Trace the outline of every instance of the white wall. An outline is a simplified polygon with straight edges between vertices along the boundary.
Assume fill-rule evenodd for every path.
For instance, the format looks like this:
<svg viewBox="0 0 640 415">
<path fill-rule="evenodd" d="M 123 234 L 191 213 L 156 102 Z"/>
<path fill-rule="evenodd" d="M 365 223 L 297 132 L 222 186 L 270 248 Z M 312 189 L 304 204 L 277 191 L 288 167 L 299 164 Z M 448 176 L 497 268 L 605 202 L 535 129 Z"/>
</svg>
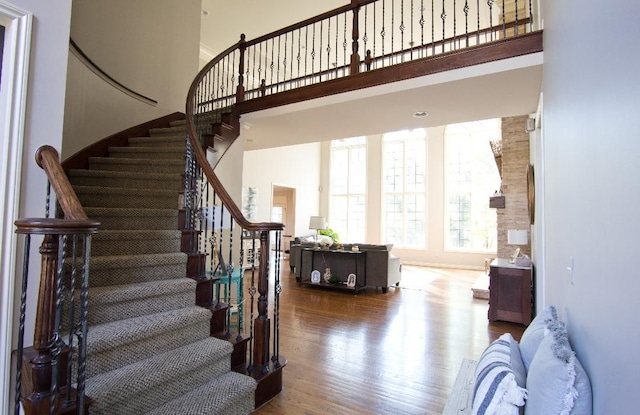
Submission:
<svg viewBox="0 0 640 415">
<path fill-rule="evenodd" d="M 637 328 L 637 317 L 640 312 L 638 258 L 640 187 L 637 170 L 640 148 L 637 126 L 640 90 L 638 71 L 640 64 L 640 11 L 635 0 L 622 0 L 611 4 L 593 0 L 544 1 L 544 101 L 542 122 L 545 166 L 545 221 L 544 226 L 546 263 L 544 267 L 547 303 L 556 304 L 562 317 L 568 324 L 570 339 L 592 382 L 595 414 L 637 414 L 636 388 L 640 383 L 640 365 L 636 357 L 640 346 L 640 332 Z M 573 279 L 568 268 L 573 257 Z"/>
<path fill-rule="evenodd" d="M 27 113 L 24 121 L 24 139 L 22 151 L 22 170 L 20 174 L 19 204 L 17 217 L 42 217 L 44 213 L 46 186 L 46 178 L 43 171 L 34 163 L 34 154 L 39 146 L 49 144 L 59 148 L 62 142 L 63 114 L 71 4 L 71 0 L 53 0 L 44 2 L 40 0 L 11 0 L 11 2 L 2 1 L 3 5 L 14 6 L 33 16 L 33 29 L 31 38 L 28 75 L 27 104 Z M 14 304 L 2 304 L 3 326 L 6 309 L 13 310 L 13 332 L 3 331 L 0 347 L 0 358 L 4 364 L 10 356 L 10 348 L 17 346 L 17 321 L 18 311 L 15 306 L 18 303 L 14 294 L 13 299 Z M 11 371 L 3 369 L 0 396 L 0 412 L 5 413 L 8 409 L 11 399 L 5 399 L 11 384 L 9 377 Z M 35 301 L 30 301 L 27 308 L 26 331 L 25 343 L 29 346 L 32 342 L 34 325 Z M 28 299 L 37 298 L 39 272 L 35 272 L 30 275 Z M 42 239 L 35 237 L 31 245 L 36 247 L 36 253 L 32 258 L 30 266 L 32 270 L 39 270 L 39 258 L 37 248 Z M 11 300 L 12 284 L 2 283 L 3 298 Z M 15 255 L 16 266 L 20 273 L 22 269 L 21 253 Z M 20 281 L 20 275 L 2 275 L 3 282 L 9 279 Z M 3 241 L 10 240 L 5 233 L 13 233 L 13 229 L 4 229 Z M 12 252 L 13 247 L 3 245 L 2 249 L 6 252 Z M 12 337 L 10 346 L 5 340 L 7 335 Z"/>
<path fill-rule="evenodd" d="M 278 185 L 296 189 L 296 211 L 295 222 L 296 236 L 309 235 L 316 233 L 308 228 L 310 216 L 320 214 L 319 206 L 320 194 L 319 190 L 320 182 L 320 143 L 307 144 L 262 150 L 246 151 L 244 155 L 243 186 L 257 188 L 256 206 L 256 222 L 270 221 L 272 197 L 272 185 Z"/>
<path fill-rule="evenodd" d="M 177 1 L 173 0 L 114 0 L 106 2 L 75 0 L 73 6 L 71 36 L 85 54 L 104 71 L 123 85 L 158 102 L 156 107 L 134 99 L 108 84 L 92 72 L 75 56 L 70 57 L 65 115 L 64 148 L 64 158 L 108 135 L 148 120 L 177 111 L 185 112 L 185 102 L 188 89 L 198 70 L 199 58 L 200 2 L 196 0 Z"/>
</svg>

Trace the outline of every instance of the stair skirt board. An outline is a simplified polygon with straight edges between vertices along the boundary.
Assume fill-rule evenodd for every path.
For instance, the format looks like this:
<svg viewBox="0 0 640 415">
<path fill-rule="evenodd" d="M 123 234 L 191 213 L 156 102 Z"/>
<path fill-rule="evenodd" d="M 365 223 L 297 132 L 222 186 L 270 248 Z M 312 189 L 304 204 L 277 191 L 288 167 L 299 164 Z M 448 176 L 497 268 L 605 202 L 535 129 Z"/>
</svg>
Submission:
<svg viewBox="0 0 640 415">
<path fill-rule="evenodd" d="M 89 157 L 89 170 L 74 169 L 69 172 L 70 181 L 89 217 L 102 222 L 97 235 L 92 238 L 92 256 L 90 260 L 89 327 L 87 338 L 87 395 L 94 400 L 89 409 L 90 414 L 239 414 L 249 414 L 254 410 L 256 382 L 250 377 L 231 371 L 231 358 L 234 348 L 231 343 L 210 336 L 211 310 L 194 305 L 197 282 L 186 277 L 188 256 L 180 250 L 182 233 L 179 229 L 178 201 L 185 167 L 186 121 L 173 121 L 170 128 L 156 128 L 149 130 L 150 137 L 130 137 L 128 147 L 109 147 L 109 157 Z"/>
</svg>

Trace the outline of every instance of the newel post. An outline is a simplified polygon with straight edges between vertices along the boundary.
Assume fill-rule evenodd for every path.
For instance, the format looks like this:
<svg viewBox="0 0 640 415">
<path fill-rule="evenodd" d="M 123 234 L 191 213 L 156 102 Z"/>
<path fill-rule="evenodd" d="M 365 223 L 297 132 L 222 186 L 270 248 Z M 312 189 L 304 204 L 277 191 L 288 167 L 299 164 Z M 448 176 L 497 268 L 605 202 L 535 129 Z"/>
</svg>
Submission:
<svg viewBox="0 0 640 415">
<path fill-rule="evenodd" d="M 260 236 L 260 252 L 263 253 L 260 258 L 258 289 L 259 295 L 257 307 L 258 311 L 258 316 L 255 320 L 255 339 L 254 356 L 255 374 L 267 373 L 269 365 L 270 320 L 268 314 L 268 298 L 269 258 L 269 231 L 261 231 Z"/>
<path fill-rule="evenodd" d="M 360 6 L 358 0 L 352 0 L 351 3 L 353 7 L 353 14 L 352 37 L 352 52 L 350 64 L 350 75 L 358 74 L 359 72 L 360 57 L 358 53 L 359 47 L 358 39 L 359 41 L 359 16 Z"/>
<path fill-rule="evenodd" d="M 56 278 L 58 270 L 58 257 L 59 235 L 46 234 L 40 248 L 41 260 L 41 270 L 33 348 L 26 348 L 23 356 L 24 378 L 21 393 L 26 412 L 31 414 L 48 413 L 56 398 L 58 388 L 66 383 L 66 367 L 67 351 L 60 341 L 53 337 L 56 331 L 57 289 Z M 56 353 L 60 353 L 61 360 L 57 361 Z M 54 381 L 58 386 L 52 391 Z M 57 340 L 58 344 L 51 344 Z"/>
<path fill-rule="evenodd" d="M 238 103 L 244 101 L 244 93 L 245 95 L 244 81 L 245 61 L 246 39 L 245 34 L 241 34 L 240 40 L 238 45 L 240 53 L 238 71 L 239 71 L 238 84 L 236 94 L 236 102 Z"/>
</svg>

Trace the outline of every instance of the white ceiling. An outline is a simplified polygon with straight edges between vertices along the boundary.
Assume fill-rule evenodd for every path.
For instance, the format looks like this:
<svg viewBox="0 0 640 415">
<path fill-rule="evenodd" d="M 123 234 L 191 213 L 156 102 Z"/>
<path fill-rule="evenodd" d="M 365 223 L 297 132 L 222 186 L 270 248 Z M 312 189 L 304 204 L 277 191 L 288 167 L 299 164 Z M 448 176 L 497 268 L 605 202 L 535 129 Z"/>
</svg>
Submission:
<svg viewBox="0 0 640 415">
<path fill-rule="evenodd" d="M 542 79 L 542 53 L 525 56 L 427 76 L 305 102 L 242 115 L 241 137 L 245 142 L 245 150 L 251 150 L 388 132 L 404 129 L 435 126 L 461 122 L 534 113 L 537 107 Z M 335 0 L 319 2 L 301 2 L 297 0 L 273 0 L 269 2 L 242 0 L 214 0 L 203 0 L 203 8 L 210 13 L 204 17 L 201 32 L 204 46 L 213 51 L 225 49 L 240 38 L 235 28 L 245 27 L 248 40 L 345 4 L 347 0 Z M 220 24 L 213 24 L 214 10 L 227 10 Z M 412 116 L 416 111 L 427 111 L 428 117 L 419 119 Z M 205 40 L 216 38 L 210 44 L 204 44 Z"/>
</svg>

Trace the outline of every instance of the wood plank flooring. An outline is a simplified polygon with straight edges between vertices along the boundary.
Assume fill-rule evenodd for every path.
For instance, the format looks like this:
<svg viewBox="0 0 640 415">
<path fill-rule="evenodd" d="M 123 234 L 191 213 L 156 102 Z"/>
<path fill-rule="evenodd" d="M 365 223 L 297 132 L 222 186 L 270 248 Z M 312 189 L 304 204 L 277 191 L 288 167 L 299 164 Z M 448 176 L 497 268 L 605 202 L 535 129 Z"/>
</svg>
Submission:
<svg viewBox="0 0 640 415">
<path fill-rule="evenodd" d="M 297 285 L 286 260 L 282 262 L 282 292 L 280 310 L 280 352 L 289 360 L 283 372 L 283 391 L 275 398 L 255 411 L 255 415 L 386 414 L 441 414 L 452 386 L 461 361 L 464 357 L 477 359 L 486 346 L 504 332 L 511 332 L 519 341 L 524 326 L 507 323 L 489 323 L 487 319 L 488 301 L 472 298 L 471 287 L 481 271 L 474 271 L 403 266 L 402 272 L 403 280 L 399 288 L 390 288 L 387 294 L 370 289 L 355 296 L 348 293 Z"/>
</svg>

